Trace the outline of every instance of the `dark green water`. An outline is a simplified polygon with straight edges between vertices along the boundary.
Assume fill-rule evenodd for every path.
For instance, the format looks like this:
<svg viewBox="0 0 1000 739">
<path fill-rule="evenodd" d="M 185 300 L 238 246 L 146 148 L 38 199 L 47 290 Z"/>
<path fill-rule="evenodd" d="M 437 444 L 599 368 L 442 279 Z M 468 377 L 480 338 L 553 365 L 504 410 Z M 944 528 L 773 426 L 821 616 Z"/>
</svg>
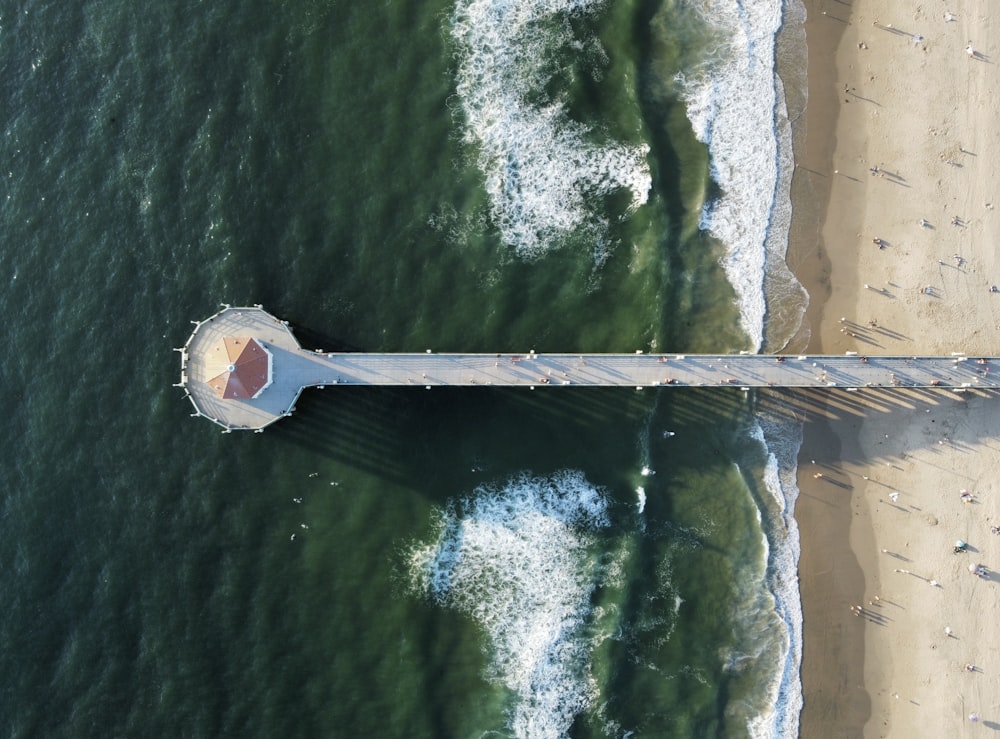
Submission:
<svg viewBox="0 0 1000 739">
<path fill-rule="evenodd" d="M 554 731 L 575 736 L 744 736 L 748 719 L 774 708 L 767 689 L 785 659 L 765 570 L 764 539 L 774 504 L 763 486 L 764 452 L 748 435 L 753 411 L 739 391 L 536 393 L 494 390 L 311 392 L 299 402 L 297 414 L 260 435 L 225 435 L 190 413 L 180 389 L 177 347 L 219 303 L 260 304 L 291 323 L 305 346 L 380 351 L 736 351 L 746 346 L 716 245 L 696 229 L 709 165 L 668 85 L 695 30 L 669 27 L 670 5 L 628 1 L 569 22 L 590 55 L 555 46 L 550 96 L 600 145 L 648 146 L 648 201 L 629 213 L 627 192 L 585 198 L 591 223 L 605 224 L 606 257 L 595 263 L 592 231 L 565 233 L 554 250 L 518 257 L 497 228 L 456 94 L 460 54 L 450 33 L 451 2 L 58 2 L 26 1 L 0 11 L 0 98 L 4 103 L 0 205 L 7 357 L 0 367 L 4 432 L 0 518 L 0 731 L 7 736 L 323 736 L 504 737 L 525 697 L 505 684 L 489 629 L 466 611 L 421 595 L 410 553 L 435 541 L 442 510 L 528 475 L 532 480 L 574 470 L 605 501 L 602 525 L 565 529 L 580 544 L 565 561 L 586 580 L 566 638 L 579 654 L 566 674 L 590 687 L 583 708 Z M 484 566 L 500 573 L 512 564 L 501 552 Z"/>
</svg>

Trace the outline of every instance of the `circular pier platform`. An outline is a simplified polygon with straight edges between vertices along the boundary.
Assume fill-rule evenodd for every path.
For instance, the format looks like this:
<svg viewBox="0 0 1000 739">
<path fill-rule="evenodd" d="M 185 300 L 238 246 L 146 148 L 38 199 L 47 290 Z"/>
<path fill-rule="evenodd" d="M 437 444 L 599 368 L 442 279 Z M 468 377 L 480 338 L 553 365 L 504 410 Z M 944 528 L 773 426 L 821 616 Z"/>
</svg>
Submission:
<svg viewBox="0 0 1000 739">
<path fill-rule="evenodd" d="M 295 374 L 287 372 L 289 364 L 302 353 L 301 347 L 287 325 L 258 306 L 248 307 L 224 306 L 222 310 L 205 320 L 195 323 L 195 328 L 184 347 L 178 350 L 182 355 L 182 370 L 180 386 L 185 389 L 198 415 L 207 418 L 228 430 L 259 430 L 290 413 L 302 388 L 296 379 L 292 385 L 287 380 Z"/>
</svg>

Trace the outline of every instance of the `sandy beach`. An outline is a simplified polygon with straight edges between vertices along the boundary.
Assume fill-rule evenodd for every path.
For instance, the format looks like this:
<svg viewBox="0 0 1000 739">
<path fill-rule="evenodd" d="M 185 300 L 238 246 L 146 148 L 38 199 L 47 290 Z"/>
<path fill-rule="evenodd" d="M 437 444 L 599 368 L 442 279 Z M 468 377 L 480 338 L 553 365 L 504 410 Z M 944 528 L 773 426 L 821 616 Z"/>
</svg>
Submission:
<svg viewBox="0 0 1000 739">
<path fill-rule="evenodd" d="M 810 353 L 915 354 L 964 352 L 969 358 L 997 354 L 1000 341 L 1000 279 L 997 152 L 1000 75 L 997 24 L 985 0 L 949 4 L 935 0 L 918 5 L 900 0 L 808 0 L 809 96 L 805 119 L 797 133 L 789 262 L 810 294 Z M 990 529 L 1000 525 L 1000 486 L 993 479 L 1000 466 L 1000 393 L 978 387 L 960 393 L 887 389 L 794 396 L 788 404 L 810 418 L 800 459 L 798 519 L 803 549 L 799 568 L 804 617 L 802 737 L 970 736 L 987 729 L 1000 730 L 1000 645 L 994 621 L 1000 595 L 1000 536 Z M 1000 368 L 980 365 L 984 387 Z M 969 570 L 983 564 L 983 577 Z"/>
</svg>

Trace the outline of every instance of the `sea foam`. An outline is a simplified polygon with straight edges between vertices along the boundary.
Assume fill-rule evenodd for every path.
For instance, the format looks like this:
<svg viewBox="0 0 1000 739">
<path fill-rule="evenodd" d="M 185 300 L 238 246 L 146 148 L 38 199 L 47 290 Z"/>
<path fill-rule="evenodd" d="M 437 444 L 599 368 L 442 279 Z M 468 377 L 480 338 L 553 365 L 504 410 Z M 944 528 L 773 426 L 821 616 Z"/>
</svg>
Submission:
<svg viewBox="0 0 1000 739">
<path fill-rule="evenodd" d="M 742 325 L 756 351 L 762 348 L 765 338 L 772 349 L 780 349 L 797 334 L 809 299 L 785 262 L 791 216 L 792 137 L 783 84 L 776 72 L 776 36 L 784 23 L 801 25 L 805 13 L 801 1 L 761 0 L 751 3 L 734 3 L 727 0 L 693 0 L 693 4 L 720 42 L 699 67 L 678 76 L 695 135 L 709 146 L 711 173 L 722 194 L 703 208 L 701 226 L 726 246 L 723 269 L 736 290 Z M 781 646 L 782 658 L 760 710 L 748 723 L 747 732 L 754 738 L 798 736 L 802 699 L 800 673 L 802 642 L 802 617 L 797 575 L 799 536 L 795 518 L 797 456 L 801 441 L 801 425 L 784 419 L 760 416 L 753 434 L 763 445 L 767 454 L 763 481 L 777 510 L 769 514 L 769 536 L 764 542 L 767 560 L 767 584 L 784 629 Z M 788 39 L 805 56 L 804 39 Z"/>
<path fill-rule="evenodd" d="M 502 683 L 516 695 L 509 728 L 519 738 L 566 736 L 576 715 L 593 703 L 599 691 L 590 673 L 591 644 L 585 628 L 591 617 L 590 597 L 600 578 L 598 562 L 588 550 L 595 531 L 609 525 L 606 497 L 576 472 L 564 472 L 547 478 L 520 476 L 499 487 L 479 487 L 469 496 L 451 503 L 440 514 L 438 535 L 432 543 L 416 546 L 410 555 L 411 576 L 417 589 L 440 604 L 466 614 L 482 625 L 490 639 L 490 677 Z"/>
<path fill-rule="evenodd" d="M 458 0 L 452 19 L 451 34 L 457 49 L 457 91 L 465 124 L 465 140 L 477 150 L 477 165 L 484 175 L 491 215 L 504 243 L 523 257 L 536 257 L 573 234 L 591 238 L 596 259 L 601 260 L 609 248 L 607 218 L 593 207 L 593 199 L 624 189 L 631 193 L 630 211 L 646 202 L 651 183 L 646 146 L 593 142 L 594 132 L 568 116 L 560 99 L 546 99 L 553 53 L 561 47 L 580 45 L 567 21 L 572 16 L 595 11 L 605 4 L 602 0 Z"/>
<path fill-rule="evenodd" d="M 802 650 L 802 614 L 797 569 L 800 552 L 799 532 L 794 515 L 794 506 L 799 493 L 796 482 L 798 454 L 802 439 L 802 426 L 800 422 L 766 413 L 759 416 L 751 434 L 767 448 L 767 459 L 762 479 L 775 504 L 776 513 L 772 515 L 771 541 L 767 542 L 768 586 L 774 600 L 774 608 L 784 627 L 783 656 L 781 666 L 768 688 L 768 707 L 751 720 L 748 727 L 750 735 L 756 739 L 793 739 L 799 735 L 799 718 L 803 704 L 800 674 Z"/>
<path fill-rule="evenodd" d="M 726 246 L 727 252 L 721 263 L 736 292 L 743 327 L 757 350 L 763 345 L 766 304 L 764 289 L 766 271 L 778 270 L 783 281 L 798 286 L 784 262 L 791 208 L 789 191 L 792 162 L 791 138 L 781 82 L 775 72 L 775 38 L 782 22 L 782 0 L 762 0 L 750 3 L 734 3 L 727 0 L 693 0 L 696 9 L 721 42 L 699 67 L 679 75 L 688 115 L 697 138 L 709 146 L 712 176 L 723 194 L 704 206 L 701 225 Z M 795 288 L 796 299 L 804 301 L 801 287 Z"/>
</svg>

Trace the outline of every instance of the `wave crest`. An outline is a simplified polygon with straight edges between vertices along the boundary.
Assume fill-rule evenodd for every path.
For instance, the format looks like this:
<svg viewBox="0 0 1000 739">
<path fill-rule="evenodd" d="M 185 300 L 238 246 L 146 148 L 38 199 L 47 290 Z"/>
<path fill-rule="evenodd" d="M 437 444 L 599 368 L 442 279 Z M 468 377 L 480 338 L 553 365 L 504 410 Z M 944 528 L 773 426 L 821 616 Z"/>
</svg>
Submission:
<svg viewBox="0 0 1000 739">
<path fill-rule="evenodd" d="M 629 146 L 617 143 L 596 144 L 590 141 L 592 130 L 568 117 L 560 100 L 533 105 L 531 96 L 541 96 L 551 76 L 548 70 L 555 48 L 574 43 L 572 28 L 565 21 L 573 15 L 591 12 L 604 4 L 601 0 L 535 0 L 513 3 L 496 0 L 459 0 L 453 16 L 451 34 L 458 47 L 458 94 L 465 119 L 466 141 L 478 146 L 477 165 L 484 175 L 491 213 L 503 241 L 523 257 L 538 256 L 573 233 L 587 235 L 595 241 L 595 255 L 602 256 L 608 248 L 607 219 L 589 207 L 591 199 L 625 189 L 631 192 L 630 212 L 646 202 L 651 183 L 646 145 Z"/>
<path fill-rule="evenodd" d="M 606 497 L 576 471 L 543 478 L 521 476 L 496 489 L 478 487 L 471 496 L 452 502 L 440 515 L 438 536 L 434 542 L 412 549 L 409 568 L 415 587 L 438 603 L 469 615 L 485 628 L 492 646 L 491 677 L 507 686 L 517 697 L 509 726 L 517 737 L 555 737 L 567 735 L 575 716 L 593 703 L 598 691 L 590 672 L 591 645 L 585 629 L 591 615 L 590 595 L 598 583 L 598 562 L 589 549 L 595 531 L 608 525 Z"/>
<path fill-rule="evenodd" d="M 703 208 L 701 226 L 728 248 L 721 264 L 737 295 L 742 325 L 756 351 L 763 344 L 766 307 L 764 288 L 767 273 L 773 270 L 782 282 L 796 283 L 784 262 L 791 208 L 789 186 L 793 162 L 787 112 L 780 80 L 775 73 L 775 39 L 782 23 L 782 1 L 769 0 L 751 3 L 733 3 L 726 0 L 698 0 L 694 5 L 707 27 L 711 28 L 720 42 L 700 67 L 678 76 L 690 121 L 697 138 L 709 146 L 712 178 L 719 186 L 723 195 Z M 799 303 L 803 300 L 800 287 L 790 293 Z"/>
</svg>

